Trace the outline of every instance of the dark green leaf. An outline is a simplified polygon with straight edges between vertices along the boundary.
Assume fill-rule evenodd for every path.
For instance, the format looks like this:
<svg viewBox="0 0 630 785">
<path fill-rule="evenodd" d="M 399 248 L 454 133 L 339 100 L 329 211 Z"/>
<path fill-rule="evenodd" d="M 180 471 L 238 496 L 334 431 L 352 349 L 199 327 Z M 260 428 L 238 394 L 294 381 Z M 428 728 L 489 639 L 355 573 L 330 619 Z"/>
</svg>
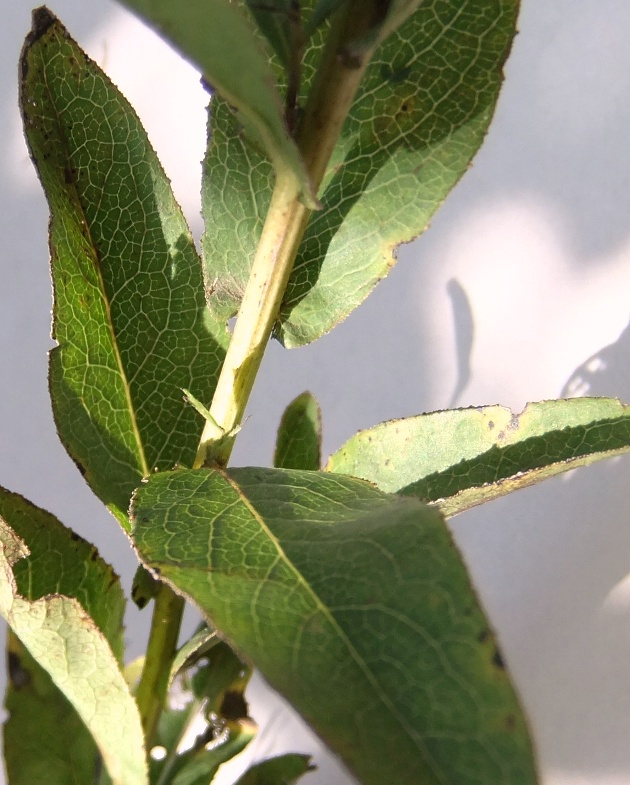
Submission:
<svg viewBox="0 0 630 785">
<path fill-rule="evenodd" d="M 329 16 L 343 5 L 348 0 L 317 0 L 305 26 L 305 34 L 308 37 L 327 20 Z"/>
<path fill-rule="evenodd" d="M 60 437 L 95 492 L 125 525 L 130 493 L 151 470 L 190 464 L 194 458 L 202 425 L 196 412 L 182 400 L 181 388 L 188 388 L 203 401 L 211 400 L 227 337 L 225 326 L 210 322 L 205 306 L 201 268 L 190 233 L 159 162 L 134 111 L 98 67 L 90 61 L 45 7 L 34 12 L 33 25 L 21 58 L 21 101 L 27 140 L 51 209 L 50 239 L 54 293 L 54 336 L 60 346 L 51 352 L 50 384 L 54 413 Z"/>
<path fill-rule="evenodd" d="M 0 494 L 0 612 L 20 641 L 10 652 L 13 671 L 10 675 L 7 706 L 21 705 L 9 719 L 6 732 L 7 743 L 17 743 L 17 750 L 35 748 L 38 743 L 37 735 L 46 730 L 48 750 L 68 744 L 68 738 L 60 735 L 62 729 L 80 726 L 66 702 L 70 703 L 93 737 L 115 785 L 147 785 L 146 767 L 139 713 L 121 672 L 123 596 L 117 578 L 109 566 L 101 560 L 95 549 L 48 514 L 15 495 L 2 490 Z M 77 737 L 76 756 L 60 748 L 57 773 L 69 766 L 83 768 L 95 749 L 82 730 Z M 27 720 L 30 712 L 37 714 L 37 723 Z M 14 763 L 16 754 L 13 750 L 7 756 Z M 94 772 L 95 756 L 89 771 Z M 47 712 L 38 713 L 45 704 Z M 23 646 L 31 657 L 24 656 Z"/>
<path fill-rule="evenodd" d="M 274 687 L 287 697 L 366 785 L 431 785 L 438 784 L 531 785 L 537 781 L 527 728 L 492 633 L 478 603 L 462 560 L 439 513 L 414 499 L 387 495 L 362 480 L 325 473 L 262 469 L 236 469 L 228 473 L 210 469 L 177 471 L 153 476 L 135 493 L 132 516 L 136 546 L 143 560 L 192 599 L 241 653 L 251 659 Z"/>
<path fill-rule="evenodd" d="M 286 67 L 290 65 L 295 53 L 301 46 L 301 23 L 299 3 L 294 0 L 246 0 L 247 5 L 260 30 L 270 43 L 282 63 Z"/>
<path fill-rule="evenodd" d="M 330 162 L 318 196 L 324 208 L 312 214 L 289 284 L 276 331 L 285 346 L 303 345 L 326 333 L 360 304 L 395 262 L 395 248 L 420 234 L 453 186 L 468 168 L 488 129 L 502 81 L 502 68 L 515 32 L 518 0 L 426 0 L 378 48 L 367 71 Z M 244 140 L 227 106 L 213 101 L 210 122 L 210 142 L 204 165 L 203 208 L 206 225 L 203 245 L 210 306 L 221 319 L 236 314 L 269 203 L 273 179 L 270 163 Z M 303 107 L 326 39 L 326 28 L 317 28 L 305 50 L 298 105 Z M 392 6 L 392 20 L 409 11 L 415 3 L 403 0 Z"/>
<path fill-rule="evenodd" d="M 269 759 L 253 765 L 234 785 L 294 785 L 302 776 L 315 768 L 311 763 L 311 756 L 296 754 L 287 754 Z"/>
<path fill-rule="evenodd" d="M 215 646 L 221 641 L 215 631 L 206 625 L 202 624 L 195 634 L 179 649 L 171 666 L 170 683 L 174 680 L 181 670 L 188 668 L 195 664 L 199 659 L 203 657 Z"/>
<path fill-rule="evenodd" d="M 208 83 L 237 111 L 237 123 L 245 128 L 251 138 L 265 150 L 277 173 L 294 179 L 296 190 L 309 205 L 316 207 L 316 202 L 300 154 L 286 127 L 281 99 L 266 55 L 261 49 L 253 25 L 238 5 L 227 0 L 208 0 L 182 3 L 177 0 L 124 0 L 125 4 L 138 13 L 200 69 Z"/>
<path fill-rule="evenodd" d="M 321 469 L 321 441 L 322 437 L 321 410 L 314 396 L 309 392 L 304 392 L 294 399 L 288 406 L 283 414 L 278 431 L 274 459 L 274 466 L 278 468 L 317 470 Z"/>
<path fill-rule="evenodd" d="M 528 404 L 521 414 L 514 414 L 508 409 L 498 406 L 442 411 L 405 419 L 386 422 L 357 434 L 330 457 L 326 470 L 342 474 L 349 474 L 371 481 L 384 491 L 417 496 L 438 505 L 445 516 L 452 516 L 464 510 L 566 471 L 630 451 L 630 415 L 627 407 L 616 399 L 578 398 Z"/>
</svg>

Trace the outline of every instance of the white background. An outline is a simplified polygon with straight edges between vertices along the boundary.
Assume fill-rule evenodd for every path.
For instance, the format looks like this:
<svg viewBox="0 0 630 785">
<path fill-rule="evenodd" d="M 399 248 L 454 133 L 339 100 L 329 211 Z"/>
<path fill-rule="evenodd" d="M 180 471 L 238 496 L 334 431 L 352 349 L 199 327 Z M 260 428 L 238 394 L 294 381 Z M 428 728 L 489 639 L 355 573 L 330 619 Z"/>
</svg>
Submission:
<svg viewBox="0 0 630 785">
<path fill-rule="evenodd" d="M 359 310 L 328 336 L 308 348 L 286 352 L 275 344 L 269 349 L 235 455 L 236 464 L 270 464 L 276 424 L 287 401 L 306 388 L 317 394 L 324 411 L 325 449 L 328 454 L 358 429 L 386 419 L 447 407 L 459 387 L 458 405 L 504 404 L 519 410 L 528 401 L 586 392 L 630 399 L 630 162 L 628 131 L 630 124 L 630 4 L 625 0 L 523 0 L 520 29 L 507 70 L 507 81 L 487 143 L 426 234 L 399 253 L 399 265 Z M 544 785 L 626 785 L 630 780 L 630 530 L 628 519 L 628 461 L 619 459 L 527 490 L 456 518 L 452 525 L 495 627 L 530 716 L 540 756 Z M 30 4 L 21 0 L 3 8 L 0 56 L 0 483 L 50 510 L 90 540 L 116 565 L 128 590 L 135 565 L 125 537 L 94 498 L 56 440 L 47 394 L 50 294 L 46 237 L 47 209 L 23 143 L 16 103 L 16 68 L 21 41 L 30 27 Z M 195 73 L 117 6 L 104 0 L 59 0 L 52 8 L 94 59 L 104 67 L 140 112 L 196 233 L 200 232 L 198 184 L 204 141 L 204 96 Z M 320 770 L 304 782 L 341 785 L 349 781 L 280 703 L 268 701 L 259 683 L 253 691 L 255 718 L 270 721 L 253 750 L 258 757 L 280 749 L 315 751 Z M 127 636 L 132 654 L 140 652 L 149 613 L 131 612 Z"/>
</svg>

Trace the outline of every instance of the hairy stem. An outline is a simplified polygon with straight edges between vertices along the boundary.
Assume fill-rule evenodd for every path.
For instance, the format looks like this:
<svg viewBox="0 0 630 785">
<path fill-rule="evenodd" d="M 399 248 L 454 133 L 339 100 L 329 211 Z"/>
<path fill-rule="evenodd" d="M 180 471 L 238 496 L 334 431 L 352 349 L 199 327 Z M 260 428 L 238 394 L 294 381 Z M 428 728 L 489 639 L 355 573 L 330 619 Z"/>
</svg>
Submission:
<svg viewBox="0 0 630 785">
<path fill-rule="evenodd" d="M 242 419 L 262 358 L 280 309 L 289 278 L 311 211 L 301 202 L 292 177 L 278 173 L 268 212 L 229 346 L 210 409 L 212 420 L 207 420 L 194 466 L 198 468 L 211 461 L 225 466 L 231 453 L 235 434 Z M 309 96 L 304 116 L 296 135 L 296 140 L 312 183 L 314 191 L 318 191 L 328 163 L 372 52 L 366 49 L 350 57 L 348 45 L 364 37 L 380 7 L 378 0 L 349 0 L 335 17 L 325 51 Z"/>
<path fill-rule="evenodd" d="M 151 628 L 144 666 L 136 695 L 137 702 L 145 735 L 147 750 L 151 749 L 160 715 L 165 701 L 171 665 L 175 656 L 185 601 L 166 584 L 162 584 L 155 598 Z"/>
</svg>

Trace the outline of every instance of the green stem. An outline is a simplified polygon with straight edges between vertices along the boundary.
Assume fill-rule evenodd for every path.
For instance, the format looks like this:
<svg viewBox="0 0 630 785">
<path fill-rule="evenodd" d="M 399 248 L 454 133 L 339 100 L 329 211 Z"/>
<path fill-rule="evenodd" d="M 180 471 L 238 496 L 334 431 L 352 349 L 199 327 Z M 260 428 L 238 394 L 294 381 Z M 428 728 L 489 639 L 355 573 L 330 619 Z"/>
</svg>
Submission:
<svg viewBox="0 0 630 785">
<path fill-rule="evenodd" d="M 151 628 L 144 666 L 136 695 L 137 702 L 145 735 L 147 750 L 152 748 L 158 721 L 165 701 L 171 665 L 175 656 L 185 601 L 166 584 L 162 584 L 155 598 Z"/>
<path fill-rule="evenodd" d="M 292 174 L 278 172 L 268 212 L 229 346 L 210 409 L 211 418 L 206 422 L 194 467 L 198 468 L 211 461 L 224 465 L 228 462 L 237 429 L 241 421 L 265 350 L 280 309 L 291 271 L 310 216 L 310 210 L 300 200 Z M 308 99 L 304 117 L 295 137 L 315 191 L 319 188 L 342 127 L 372 53 L 366 50 L 361 56 L 347 57 L 347 48 L 350 43 L 359 39 L 369 30 L 373 15 L 379 8 L 379 0 L 349 0 L 335 17 L 326 48 Z"/>
</svg>

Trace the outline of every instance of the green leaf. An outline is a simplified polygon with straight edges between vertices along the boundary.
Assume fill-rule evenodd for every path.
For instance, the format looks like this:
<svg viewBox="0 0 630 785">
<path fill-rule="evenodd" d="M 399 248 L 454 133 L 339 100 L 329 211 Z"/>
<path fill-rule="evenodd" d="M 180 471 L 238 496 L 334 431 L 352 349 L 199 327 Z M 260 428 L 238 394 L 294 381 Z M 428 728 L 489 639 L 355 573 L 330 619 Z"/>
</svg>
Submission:
<svg viewBox="0 0 630 785">
<path fill-rule="evenodd" d="M 170 185 L 134 111 L 107 78 L 74 43 L 60 23 L 44 7 L 34 11 L 32 31 L 27 38 L 21 60 L 21 104 L 28 143 L 51 209 L 50 240 L 54 294 L 53 336 L 59 344 L 50 357 L 50 387 L 56 424 L 62 441 L 91 486 L 124 525 L 131 492 L 150 471 L 192 463 L 202 428 L 196 412 L 182 400 L 181 389 L 187 387 L 202 400 L 210 401 L 228 338 L 224 325 L 211 322 L 205 308 L 201 267 L 188 227 L 171 192 Z"/>
<path fill-rule="evenodd" d="M 310 37 L 316 29 L 326 21 L 330 15 L 342 6 L 348 0 L 317 0 L 305 26 L 305 33 L 306 37 Z"/>
<path fill-rule="evenodd" d="M 221 641 L 215 631 L 203 623 L 200 628 L 178 651 L 172 663 L 169 681 L 169 687 L 180 671 L 193 665 L 202 657 Z"/>
<path fill-rule="evenodd" d="M 124 603 L 117 577 L 99 557 L 94 548 L 46 513 L 17 496 L 3 491 L 0 498 L 0 612 L 31 657 L 21 658 L 22 648 L 15 648 L 7 705 L 25 702 L 38 718 L 36 724 L 29 723 L 23 706 L 9 719 L 7 740 L 10 744 L 19 736 L 18 744 L 27 749 L 37 747 L 35 735 L 47 728 L 48 746 L 68 744 L 68 738 L 60 735 L 62 728 L 78 727 L 77 721 L 52 685 L 67 699 L 90 732 L 115 785 L 144 785 L 148 782 L 139 713 L 121 672 L 119 659 L 122 653 L 122 614 Z M 91 747 L 82 731 L 77 739 L 76 757 L 63 751 L 56 765 L 84 766 Z M 45 716 L 39 716 L 38 707 L 46 704 Z M 51 684 L 42 673 L 42 669 L 50 676 Z M 59 728 L 54 725 L 56 718 L 63 724 Z"/>
<path fill-rule="evenodd" d="M 12 785 L 32 785 L 39 782 L 48 785 L 66 785 L 70 783 L 90 783 L 95 781 L 98 752 L 91 735 L 72 706 L 53 683 L 49 675 L 36 662 L 14 634 L 9 630 L 7 644 L 8 675 L 5 704 L 9 717 L 4 726 L 4 756 L 8 782 Z"/>
<path fill-rule="evenodd" d="M 268 55 L 261 50 L 254 25 L 237 5 L 227 0 L 210 0 L 182 3 L 177 0 L 124 0 L 125 4 L 141 16 L 195 65 L 202 71 L 204 78 L 235 109 L 239 124 L 244 127 L 250 138 L 266 152 L 277 173 L 294 181 L 296 190 L 312 208 L 317 205 L 304 165 L 296 145 L 286 127 L 280 95 L 268 62 Z"/>
<path fill-rule="evenodd" d="M 384 4 L 381 12 L 382 16 L 374 21 L 374 25 L 366 36 L 356 41 L 350 46 L 348 54 L 358 56 L 365 51 L 382 42 L 414 13 L 424 0 L 390 0 Z"/>
<path fill-rule="evenodd" d="M 324 209 L 312 214 L 288 287 L 275 332 L 288 348 L 305 344 L 326 333 L 358 306 L 395 263 L 395 248 L 422 233 L 436 210 L 469 166 L 484 137 L 492 117 L 502 80 L 502 70 L 515 30 L 518 0 L 427 0 L 376 49 L 334 152 L 318 195 Z M 229 319 L 238 309 L 269 203 L 273 181 L 271 167 L 265 157 L 244 141 L 227 106 L 214 100 L 211 108 L 209 146 L 204 164 L 203 209 L 206 225 L 203 246 L 209 302 L 215 315 Z M 304 106 L 326 38 L 326 26 L 317 29 L 306 46 L 298 105 Z M 396 19 L 415 4 L 402 0 L 389 9 Z"/>
<path fill-rule="evenodd" d="M 569 400 L 554 400 L 528 404 L 521 414 L 514 414 L 505 407 L 497 406 L 441 411 L 410 418 L 386 422 L 357 434 L 329 458 L 326 470 L 340 474 L 350 474 L 373 482 L 384 491 L 416 496 L 438 505 L 445 516 L 452 516 L 471 507 L 536 483 L 563 472 L 630 451 L 630 410 L 616 399 L 594 398 L 578 398 Z"/>
<path fill-rule="evenodd" d="M 8 678 L 5 705 L 10 715 L 4 726 L 4 749 L 8 778 L 11 785 L 31 785 L 36 782 L 45 782 L 49 785 L 65 785 L 69 782 L 93 782 L 98 753 L 93 738 L 72 706 L 16 636 L 8 634 Z M 52 594 L 62 594 L 76 598 L 105 635 L 120 663 L 123 655 L 123 619 L 125 600 L 118 578 L 110 566 L 101 559 L 93 546 L 65 527 L 52 515 L 34 506 L 16 494 L 0 488 L 0 516 L 28 546 L 30 557 L 16 563 L 13 571 L 19 593 L 30 601 Z"/>
<path fill-rule="evenodd" d="M 300 11 L 294 0 L 245 0 L 247 5 L 260 30 L 272 46 L 276 54 L 285 67 L 290 65 L 295 52 L 301 47 L 301 26 Z"/>
<path fill-rule="evenodd" d="M 306 773 L 315 769 L 311 764 L 311 757 L 307 755 L 293 754 L 286 754 L 259 762 L 252 766 L 234 785 L 293 785 Z"/>
<path fill-rule="evenodd" d="M 324 473 L 250 468 L 222 472 L 214 469 L 182 470 L 153 476 L 135 493 L 132 511 L 135 544 L 143 561 L 194 601 L 236 648 L 259 668 L 271 685 L 285 695 L 366 785 L 394 782 L 398 785 L 469 785 L 531 785 L 537 781 L 527 727 L 492 634 L 478 603 L 462 560 L 439 513 L 414 499 L 387 495 L 362 480 Z"/>
<path fill-rule="evenodd" d="M 274 466 L 278 468 L 317 470 L 321 469 L 321 447 L 322 433 L 321 410 L 317 401 L 313 395 L 307 391 L 296 397 L 287 407 L 282 417 L 278 431 L 274 459 Z"/>
</svg>

